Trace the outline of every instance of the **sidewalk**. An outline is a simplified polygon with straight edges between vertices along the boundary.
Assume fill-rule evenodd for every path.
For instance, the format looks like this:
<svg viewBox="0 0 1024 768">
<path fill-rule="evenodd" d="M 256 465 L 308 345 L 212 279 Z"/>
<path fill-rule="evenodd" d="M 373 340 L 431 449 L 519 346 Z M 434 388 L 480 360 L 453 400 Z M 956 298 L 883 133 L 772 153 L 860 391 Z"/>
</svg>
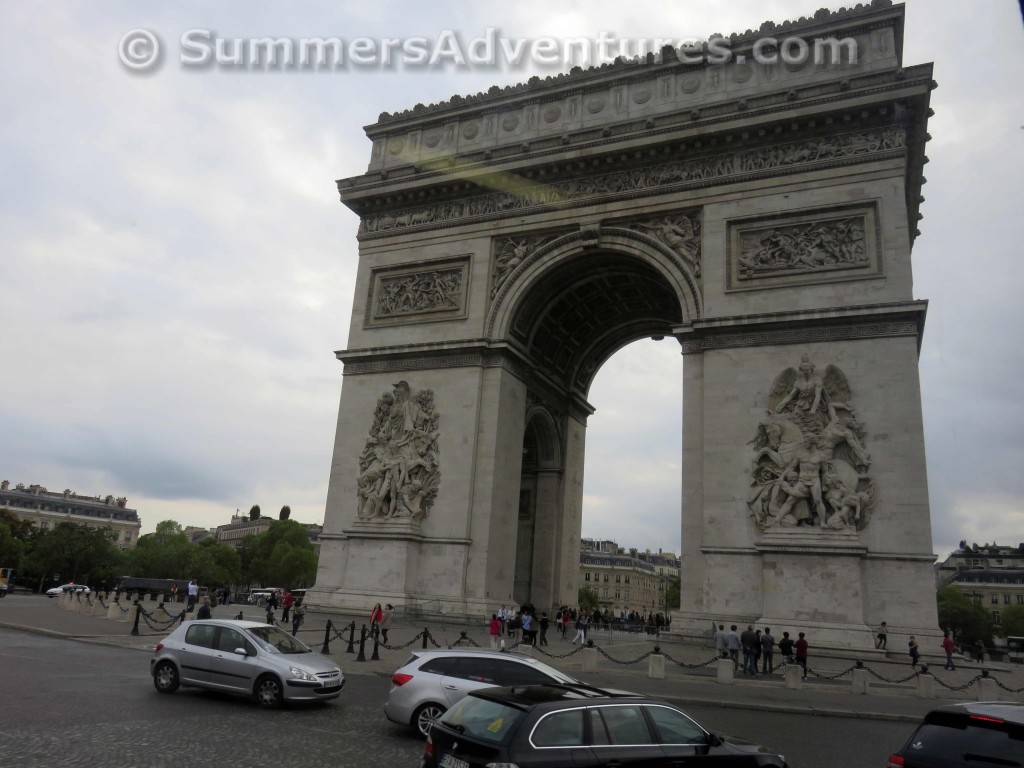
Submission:
<svg viewBox="0 0 1024 768">
<path fill-rule="evenodd" d="M 571 675 L 597 686 L 637 691 L 683 704 L 755 709 L 765 711 L 917 722 L 929 710 L 946 702 L 978 699 L 978 684 L 958 694 L 936 685 L 934 698 L 918 697 L 915 680 L 897 685 L 871 678 L 870 695 L 854 694 L 849 673 L 836 681 L 821 679 L 847 670 L 856 663 L 854 654 L 811 649 L 809 668 L 813 673 L 799 690 L 786 688 L 781 674 L 752 678 L 737 677 L 732 685 L 717 683 L 713 649 L 642 635 L 600 632 L 591 637 L 600 648 L 595 669 L 583 671 L 585 654 L 552 630 L 547 647 L 522 650 Z M 360 628 L 369 617 L 309 612 L 298 637 L 319 651 L 324 641 L 328 619 L 334 627 L 329 640 L 330 655 L 339 661 L 346 673 L 389 677 L 414 651 L 423 647 L 422 630 L 429 628 L 428 648 L 457 643 L 463 631 L 471 642 L 489 648 L 486 626 L 468 627 L 432 621 L 394 623 L 389 633 L 390 647 L 378 647 L 379 660 L 372 661 L 373 643 L 369 637 L 364 651 L 365 661 L 357 661 Z M 172 629 L 151 629 L 169 624 L 155 602 L 143 603 L 144 610 L 154 618 L 140 621 L 139 635 L 131 635 L 135 611 L 130 622 L 79 613 L 61 608 L 58 598 L 12 595 L 0 601 L 0 627 L 150 652 Z M 887 680 L 901 680 L 913 672 L 903 658 L 880 658 L 875 654 L 865 654 L 865 665 Z M 945 658 L 927 657 L 936 678 L 952 686 L 964 685 L 980 673 L 976 664 L 948 672 L 941 668 Z M 984 665 L 1002 684 L 1014 689 L 1024 688 L 1024 670 L 999 664 Z M 266 613 L 256 606 L 234 605 L 214 608 L 216 618 L 234 618 L 241 612 L 246 619 L 263 621 Z M 649 678 L 649 660 L 635 661 L 652 651 L 657 644 L 666 658 L 664 679 Z M 349 624 L 356 622 L 353 653 L 348 653 Z M 1021 698 L 1000 689 L 998 697 L 1004 700 Z M 184 605 L 167 605 L 172 614 L 180 613 Z"/>
</svg>

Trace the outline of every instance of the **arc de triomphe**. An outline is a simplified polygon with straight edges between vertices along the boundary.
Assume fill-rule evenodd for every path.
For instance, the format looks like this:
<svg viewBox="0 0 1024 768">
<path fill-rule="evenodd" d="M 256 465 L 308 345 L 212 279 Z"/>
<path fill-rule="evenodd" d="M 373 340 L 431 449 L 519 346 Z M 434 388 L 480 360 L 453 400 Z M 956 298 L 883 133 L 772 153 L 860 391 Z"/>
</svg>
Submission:
<svg viewBox="0 0 1024 768">
<path fill-rule="evenodd" d="M 546 609 L 577 602 L 588 389 L 598 369 L 616 350 L 642 337 L 676 337 L 683 353 L 682 596 L 673 626 L 706 628 L 710 621 L 749 621 L 805 630 L 820 644 L 868 644 L 870 627 L 884 620 L 894 629 L 933 635 L 937 629 L 918 365 L 926 303 L 912 299 L 911 249 L 916 233 L 933 68 L 902 63 L 903 6 L 877 2 L 725 38 L 731 62 L 693 64 L 674 51 L 552 77 L 381 117 L 366 130 L 373 147 L 367 173 L 337 182 L 343 202 L 360 216 L 360 259 L 344 375 L 314 604 L 360 609 L 382 601 L 448 612 L 490 614 L 500 605 L 528 600 Z M 764 38 L 804 40 L 811 56 L 774 57 Z"/>
</svg>

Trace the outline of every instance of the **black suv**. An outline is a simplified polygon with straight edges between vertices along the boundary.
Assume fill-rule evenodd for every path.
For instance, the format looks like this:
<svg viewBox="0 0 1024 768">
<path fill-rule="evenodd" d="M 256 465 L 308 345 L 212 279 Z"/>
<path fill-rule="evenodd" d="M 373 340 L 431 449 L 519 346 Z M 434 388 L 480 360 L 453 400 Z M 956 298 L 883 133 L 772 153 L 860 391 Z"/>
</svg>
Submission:
<svg viewBox="0 0 1024 768">
<path fill-rule="evenodd" d="M 666 702 L 630 693 L 610 691 L 579 684 L 550 684 L 542 685 L 487 688 L 471 692 L 451 708 L 430 730 L 420 768 L 466 768 L 496 765 L 536 768 L 575 766 L 595 768 L 602 766 L 768 766 L 786 768 L 785 759 L 759 746 L 709 733 L 683 712 Z"/>
<path fill-rule="evenodd" d="M 887 768 L 952 768 L 956 766 L 1024 766 L 1024 704 L 1005 702 L 979 702 L 948 705 L 929 712 L 902 749 L 888 758 Z"/>
</svg>

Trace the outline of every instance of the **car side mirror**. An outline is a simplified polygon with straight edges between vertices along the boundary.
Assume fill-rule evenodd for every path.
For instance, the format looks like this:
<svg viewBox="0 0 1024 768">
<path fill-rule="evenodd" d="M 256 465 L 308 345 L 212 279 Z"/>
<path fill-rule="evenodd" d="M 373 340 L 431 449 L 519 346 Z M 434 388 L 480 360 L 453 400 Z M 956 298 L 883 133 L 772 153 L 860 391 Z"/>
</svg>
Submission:
<svg viewBox="0 0 1024 768">
<path fill-rule="evenodd" d="M 718 747 L 722 746 L 722 739 L 717 735 L 713 733 L 708 733 L 708 745 L 711 747 Z"/>
<path fill-rule="evenodd" d="M 235 648 L 233 652 L 238 655 L 243 656 L 243 657 L 248 655 L 246 649 L 243 647 L 237 647 L 239 648 Z"/>
</svg>

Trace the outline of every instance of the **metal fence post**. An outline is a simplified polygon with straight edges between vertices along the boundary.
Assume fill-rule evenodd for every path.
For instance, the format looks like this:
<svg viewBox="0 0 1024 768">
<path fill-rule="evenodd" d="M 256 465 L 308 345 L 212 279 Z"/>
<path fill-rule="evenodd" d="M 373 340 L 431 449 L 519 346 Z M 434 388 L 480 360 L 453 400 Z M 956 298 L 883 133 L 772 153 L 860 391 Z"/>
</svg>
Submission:
<svg viewBox="0 0 1024 768">
<path fill-rule="evenodd" d="M 135 603 L 136 611 L 133 627 L 131 631 L 131 635 L 136 636 L 140 635 L 139 626 L 142 608 L 140 604 L 136 601 Z"/>
<path fill-rule="evenodd" d="M 379 651 L 379 643 L 380 631 L 373 633 L 373 648 L 371 656 L 371 660 L 378 661 L 380 660 Z"/>
<path fill-rule="evenodd" d="M 366 662 L 365 653 L 365 646 L 367 631 L 366 625 L 362 624 L 360 632 L 360 636 L 359 651 L 356 660 L 358 662 Z"/>
<path fill-rule="evenodd" d="M 330 653 L 329 642 L 332 629 L 333 625 L 329 618 L 325 627 L 325 633 L 323 645 L 321 653 L 325 655 Z"/>
<path fill-rule="evenodd" d="M 423 649 L 427 649 L 428 638 L 430 637 L 429 630 L 428 628 L 424 628 L 422 635 L 423 636 L 422 647 Z"/>
<path fill-rule="evenodd" d="M 354 643 L 355 621 L 353 620 L 348 627 L 349 631 L 349 635 L 348 644 L 346 649 L 346 653 L 354 653 Z"/>
</svg>

